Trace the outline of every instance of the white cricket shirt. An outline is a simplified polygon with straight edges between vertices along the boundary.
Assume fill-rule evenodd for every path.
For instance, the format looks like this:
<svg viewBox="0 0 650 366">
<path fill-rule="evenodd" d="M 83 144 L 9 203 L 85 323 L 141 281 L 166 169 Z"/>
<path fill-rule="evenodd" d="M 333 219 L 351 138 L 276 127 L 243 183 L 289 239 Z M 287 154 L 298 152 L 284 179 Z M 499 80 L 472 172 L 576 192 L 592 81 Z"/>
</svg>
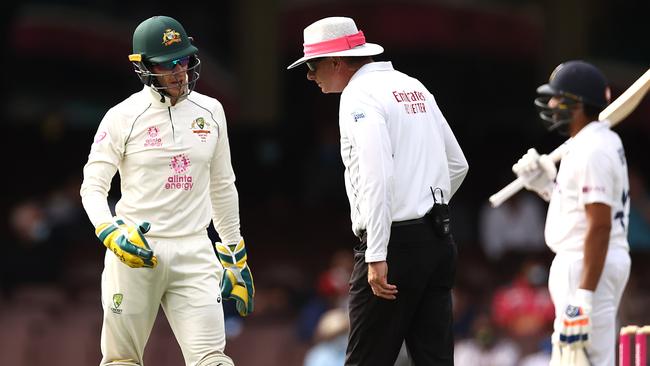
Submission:
<svg viewBox="0 0 650 366">
<path fill-rule="evenodd" d="M 225 243 L 236 244 L 240 238 L 238 199 L 231 162 L 225 115 L 221 104 L 215 99 L 193 92 L 187 98 L 172 106 L 167 97 L 161 102 L 161 96 L 146 85 L 143 90 L 134 94 L 108 111 L 101 122 L 93 142 L 87 163 L 84 168 L 84 178 L 81 188 L 82 203 L 93 225 L 111 221 L 112 217 L 107 201 L 107 196 L 113 177 L 118 170 L 120 177 L 121 197 L 116 206 L 116 215 L 135 225 L 145 220 L 151 223 L 151 229 L 147 236 L 158 237 L 178 237 L 192 235 L 205 231 L 212 217 L 219 236 Z"/>
<path fill-rule="evenodd" d="M 592 203 L 602 203 L 611 207 L 612 221 L 610 236 L 609 249 L 618 248 L 629 250 L 627 234 L 629 211 L 629 186 L 626 161 L 622 143 L 618 135 L 610 130 L 607 123 L 595 121 L 587 125 L 574 136 L 570 144 L 568 153 L 562 158 L 550 202 L 546 220 L 545 235 L 547 244 L 553 252 L 572 252 L 583 253 L 587 224 L 585 205 Z"/>
<path fill-rule="evenodd" d="M 363 66 L 355 73 L 341 94 L 339 116 L 342 158 L 345 168 L 345 183 L 350 206 L 353 232 L 359 237 L 366 230 L 367 239 L 366 262 L 382 261 L 386 259 L 391 223 L 423 217 L 433 206 L 432 189 L 440 188 L 446 204 L 459 187 L 468 171 L 468 164 L 458 143 L 447 122 L 438 107 L 432 94 L 418 80 L 395 70 L 390 62 L 373 62 Z"/>
</svg>

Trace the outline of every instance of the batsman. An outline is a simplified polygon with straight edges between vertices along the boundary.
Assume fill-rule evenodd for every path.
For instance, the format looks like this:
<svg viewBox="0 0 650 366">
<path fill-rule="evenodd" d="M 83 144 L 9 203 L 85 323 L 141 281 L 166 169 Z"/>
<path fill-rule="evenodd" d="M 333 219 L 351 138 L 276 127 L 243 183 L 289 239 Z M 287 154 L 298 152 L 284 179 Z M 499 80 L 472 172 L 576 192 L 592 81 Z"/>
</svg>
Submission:
<svg viewBox="0 0 650 366">
<path fill-rule="evenodd" d="M 225 338 L 222 299 L 233 299 L 240 314 L 245 316 L 253 311 L 254 286 L 240 229 L 238 199 L 231 159 L 225 114 L 221 104 L 215 99 L 193 91 L 200 75 L 200 62 L 197 49 L 181 24 L 171 17 L 155 16 L 140 23 L 133 34 L 133 53 L 128 57 L 144 87 L 109 110 L 100 123 L 85 166 L 81 193 L 83 205 L 99 239 L 106 246 L 101 297 L 104 314 L 101 336 L 102 366 L 142 366 L 145 346 L 161 305 L 180 346 L 186 365 L 199 366 L 233 365 L 232 360 L 224 354 Z M 111 212 L 107 199 L 112 179 L 119 171 L 121 196 L 115 207 L 115 215 Z M 223 243 L 216 243 L 217 256 L 207 232 L 211 219 Z"/>
<path fill-rule="evenodd" d="M 552 73 L 549 82 L 536 89 L 540 96 L 534 101 L 540 116 L 548 128 L 570 136 L 567 152 L 562 158 L 559 170 L 547 155 L 539 155 L 535 149 L 530 149 L 512 168 L 513 172 L 522 179 L 527 189 L 534 191 L 549 203 L 545 229 L 546 243 L 555 254 L 549 273 L 549 288 L 556 312 L 552 340 L 553 346 L 551 366 L 577 365 L 610 366 L 616 363 L 616 316 L 620 301 L 629 276 L 631 263 L 627 238 L 628 218 L 630 205 L 627 166 L 622 142 L 606 121 L 598 121 L 598 115 L 610 102 L 610 93 L 605 76 L 594 65 L 581 61 L 569 61 L 559 65 Z"/>
</svg>

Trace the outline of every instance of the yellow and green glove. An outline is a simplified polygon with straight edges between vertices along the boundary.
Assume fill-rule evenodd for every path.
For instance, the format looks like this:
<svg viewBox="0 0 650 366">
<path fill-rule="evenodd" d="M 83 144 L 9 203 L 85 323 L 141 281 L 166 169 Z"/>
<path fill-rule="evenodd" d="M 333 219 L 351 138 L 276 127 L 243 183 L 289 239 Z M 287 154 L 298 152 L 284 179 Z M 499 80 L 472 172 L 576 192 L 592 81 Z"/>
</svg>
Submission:
<svg viewBox="0 0 650 366">
<path fill-rule="evenodd" d="M 221 294 L 224 299 L 232 299 L 236 301 L 236 306 L 238 313 L 242 316 L 246 316 L 254 311 L 254 297 L 255 291 L 252 274 L 247 262 L 247 255 L 243 238 L 237 245 L 226 245 L 219 242 L 215 243 L 218 257 L 224 268 L 223 278 L 221 284 Z"/>
<path fill-rule="evenodd" d="M 122 219 L 117 219 L 112 222 L 100 224 L 96 229 L 96 234 L 100 241 L 120 259 L 124 263 L 132 268 L 142 268 L 140 267 L 154 268 L 157 264 L 157 259 L 153 254 L 144 235 L 150 228 L 150 223 L 144 222 L 137 227 L 126 225 Z"/>
</svg>

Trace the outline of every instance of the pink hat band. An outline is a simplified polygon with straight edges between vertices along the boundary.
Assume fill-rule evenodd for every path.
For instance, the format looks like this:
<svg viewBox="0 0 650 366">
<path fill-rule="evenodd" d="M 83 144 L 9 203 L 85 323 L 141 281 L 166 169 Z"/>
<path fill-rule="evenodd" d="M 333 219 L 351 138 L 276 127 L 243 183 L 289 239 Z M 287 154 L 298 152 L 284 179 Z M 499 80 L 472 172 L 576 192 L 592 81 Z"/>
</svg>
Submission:
<svg viewBox="0 0 650 366">
<path fill-rule="evenodd" d="M 304 56 L 307 57 L 328 53 L 348 50 L 366 43 L 365 38 L 362 31 L 359 31 L 358 33 L 315 43 L 309 44 L 304 44 Z"/>
</svg>

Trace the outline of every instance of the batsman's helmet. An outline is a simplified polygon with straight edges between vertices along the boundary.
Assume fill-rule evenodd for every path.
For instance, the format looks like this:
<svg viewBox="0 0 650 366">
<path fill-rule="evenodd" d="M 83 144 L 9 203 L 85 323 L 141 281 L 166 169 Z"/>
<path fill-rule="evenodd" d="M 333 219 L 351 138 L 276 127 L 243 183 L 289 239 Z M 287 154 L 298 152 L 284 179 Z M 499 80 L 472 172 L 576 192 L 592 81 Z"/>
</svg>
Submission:
<svg viewBox="0 0 650 366">
<path fill-rule="evenodd" d="M 176 65 L 182 62 L 185 58 L 189 58 L 187 70 L 177 71 L 178 74 L 182 73 L 186 75 L 178 75 L 185 78 L 187 86 L 185 96 L 193 90 L 200 75 L 200 61 L 197 56 L 198 50 L 192 43 L 192 38 L 188 36 L 182 25 L 175 19 L 165 16 L 153 16 L 140 23 L 133 33 L 133 54 L 129 55 L 129 60 L 133 63 L 136 73 L 144 85 L 151 86 L 162 95 L 168 95 L 165 87 L 159 85 L 156 76 L 162 76 L 149 71 L 153 65 L 161 65 L 170 70 Z"/>
<path fill-rule="evenodd" d="M 549 130 L 555 130 L 563 126 L 567 126 L 571 121 L 571 111 L 578 103 L 582 103 L 586 111 L 596 114 L 606 107 L 609 101 L 609 90 L 605 76 L 598 68 L 584 61 L 576 60 L 563 63 L 556 67 L 552 73 L 548 83 L 537 88 L 537 92 L 541 96 L 535 99 L 535 105 L 539 112 L 540 117 L 545 123 Z M 554 108 L 548 107 L 548 101 L 553 97 L 561 97 L 561 102 Z"/>
</svg>

